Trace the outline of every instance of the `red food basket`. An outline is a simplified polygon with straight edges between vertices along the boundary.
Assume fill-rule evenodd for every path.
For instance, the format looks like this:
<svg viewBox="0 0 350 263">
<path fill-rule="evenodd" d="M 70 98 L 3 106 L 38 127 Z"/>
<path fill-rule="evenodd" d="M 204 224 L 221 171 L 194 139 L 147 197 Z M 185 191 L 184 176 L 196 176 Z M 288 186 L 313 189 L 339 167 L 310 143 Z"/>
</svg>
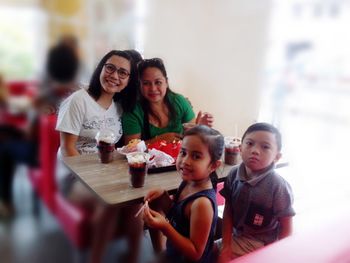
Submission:
<svg viewBox="0 0 350 263">
<path fill-rule="evenodd" d="M 148 144 L 148 149 L 156 149 L 164 152 L 171 156 L 176 160 L 177 157 L 181 148 L 181 141 L 177 140 L 171 141 L 173 142 L 168 142 L 164 140 L 159 140 L 161 141 L 158 141 Z"/>
</svg>

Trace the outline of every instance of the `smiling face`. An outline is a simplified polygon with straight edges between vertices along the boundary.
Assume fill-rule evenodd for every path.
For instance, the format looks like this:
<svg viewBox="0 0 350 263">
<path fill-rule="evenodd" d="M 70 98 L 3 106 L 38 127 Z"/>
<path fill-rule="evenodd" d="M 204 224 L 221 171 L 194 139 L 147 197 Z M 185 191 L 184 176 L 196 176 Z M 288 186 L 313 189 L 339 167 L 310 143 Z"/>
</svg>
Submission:
<svg viewBox="0 0 350 263">
<path fill-rule="evenodd" d="M 197 182 L 207 180 L 211 172 L 213 172 L 216 168 L 216 163 L 212 163 L 210 155 L 208 150 L 208 146 L 203 143 L 199 136 L 194 135 L 184 136 L 181 149 L 179 154 L 177 158 L 176 165 L 178 171 L 181 175 L 184 181 L 193 181 Z"/>
<path fill-rule="evenodd" d="M 100 79 L 101 85 L 103 89 L 102 93 L 113 94 L 121 92 L 127 85 L 129 81 L 130 76 L 129 76 L 131 68 L 130 67 L 130 62 L 126 59 L 120 56 L 112 55 L 106 62 L 100 74 Z M 125 72 L 126 76 L 121 73 Z M 121 78 L 121 76 L 124 77 L 125 78 Z"/>
<path fill-rule="evenodd" d="M 242 159 L 247 169 L 247 172 L 254 172 L 255 173 L 263 170 L 273 163 L 278 161 L 281 156 L 277 146 L 277 142 L 276 137 L 273 133 L 266 131 L 256 131 L 249 133 L 245 136 L 243 141 L 241 145 L 241 153 Z"/>
<path fill-rule="evenodd" d="M 141 93 L 145 99 L 146 99 L 151 103 L 153 103 L 162 102 L 165 96 L 168 87 L 168 83 L 166 78 L 165 77 L 159 69 L 155 67 L 147 67 L 143 72 L 141 78 Z"/>
</svg>

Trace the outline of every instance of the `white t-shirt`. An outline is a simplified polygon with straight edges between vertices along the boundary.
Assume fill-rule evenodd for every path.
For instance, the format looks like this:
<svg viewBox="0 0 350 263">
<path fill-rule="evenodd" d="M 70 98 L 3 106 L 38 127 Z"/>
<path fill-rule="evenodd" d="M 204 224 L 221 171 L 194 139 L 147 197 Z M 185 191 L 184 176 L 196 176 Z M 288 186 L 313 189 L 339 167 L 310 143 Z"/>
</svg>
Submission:
<svg viewBox="0 0 350 263">
<path fill-rule="evenodd" d="M 109 108 L 107 110 L 100 106 L 88 93 L 85 89 L 80 89 L 72 94 L 61 103 L 56 126 L 57 131 L 69 133 L 78 136 L 76 147 L 80 154 L 85 154 L 97 152 L 95 137 L 100 130 L 106 128 L 111 129 L 116 134 L 116 142 L 122 137 L 122 127 L 121 120 L 122 110 L 121 106 L 113 101 Z M 68 173 L 68 169 L 64 169 L 60 160 L 61 155 L 60 148 L 58 152 L 57 174 L 59 181 Z"/>
</svg>

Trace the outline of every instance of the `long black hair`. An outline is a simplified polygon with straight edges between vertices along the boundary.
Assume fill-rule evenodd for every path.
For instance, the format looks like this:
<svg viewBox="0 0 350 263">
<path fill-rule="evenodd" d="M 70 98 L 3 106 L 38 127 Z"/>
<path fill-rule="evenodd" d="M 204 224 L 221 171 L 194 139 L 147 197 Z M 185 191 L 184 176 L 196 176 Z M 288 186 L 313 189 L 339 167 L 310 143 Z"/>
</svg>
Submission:
<svg viewBox="0 0 350 263">
<path fill-rule="evenodd" d="M 123 57 L 129 61 L 131 70 L 130 71 L 129 81 L 127 85 L 121 92 L 114 95 L 113 100 L 120 103 L 123 110 L 127 112 L 132 111 L 136 103 L 137 98 L 138 82 L 138 75 L 136 70 L 136 66 L 132 58 L 126 51 L 113 50 L 109 52 L 101 59 L 91 77 L 89 86 L 88 91 L 91 96 L 97 100 L 101 96 L 102 88 L 103 90 L 100 80 L 100 74 L 103 69 L 104 65 L 110 57 L 115 56 Z"/>
<path fill-rule="evenodd" d="M 224 138 L 222 134 L 220 132 L 205 125 L 197 125 L 192 128 L 184 132 L 184 137 L 192 135 L 194 135 L 198 136 L 205 145 L 207 145 L 209 154 L 211 158 L 211 163 L 213 163 L 221 159 L 222 153 L 223 155 L 224 145 Z M 216 171 L 214 171 L 210 174 L 210 178 L 213 185 L 213 187 L 216 191 L 217 181 L 218 183 L 218 177 Z"/>
<path fill-rule="evenodd" d="M 151 59 L 147 59 L 143 60 L 138 63 L 138 69 L 139 79 L 141 79 L 143 73 L 146 69 L 151 67 L 159 69 L 168 83 L 167 73 L 162 59 L 158 58 L 153 58 Z M 149 130 L 149 125 L 148 114 L 152 115 L 160 124 L 161 122 L 160 117 L 154 112 L 152 110 L 149 104 L 149 101 L 142 96 L 140 96 L 140 102 L 144 112 L 144 132 L 143 139 L 145 140 L 150 139 Z M 176 94 L 170 89 L 168 85 L 164 99 L 164 102 L 169 111 L 169 121 L 170 125 L 173 125 L 171 121 L 176 119 L 176 112 L 174 107 L 170 101 L 169 96 Z"/>
</svg>

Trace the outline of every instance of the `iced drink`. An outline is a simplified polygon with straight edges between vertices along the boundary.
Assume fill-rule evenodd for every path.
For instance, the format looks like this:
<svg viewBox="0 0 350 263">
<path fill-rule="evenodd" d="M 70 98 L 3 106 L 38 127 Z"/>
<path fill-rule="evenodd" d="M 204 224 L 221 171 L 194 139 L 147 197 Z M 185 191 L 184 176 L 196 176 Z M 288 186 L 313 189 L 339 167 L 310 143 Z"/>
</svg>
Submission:
<svg viewBox="0 0 350 263">
<path fill-rule="evenodd" d="M 239 149 L 240 143 L 240 139 L 238 138 L 227 137 L 226 139 L 225 137 L 225 155 L 224 153 L 225 159 L 225 163 L 229 165 L 236 165 L 240 163 L 241 162 L 240 153 L 240 147 Z"/>
<path fill-rule="evenodd" d="M 115 148 L 114 144 L 107 143 L 103 141 L 99 141 L 97 145 L 98 151 L 99 156 L 101 163 L 108 163 L 113 161 L 113 156 L 114 148 Z"/>
<path fill-rule="evenodd" d="M 106 129 L 107 130 L 102 130 L 98 132 L 95 138 L 97 142 L 97 145 L 99 157 L 101 163 L 108 163 L 113 161 L 113 154 L 115 147 L 115 142 L 116 138 L 112 130 Z"/>
<path fill-rule="evenodd" d="M 135 153 L 131 153 L 127 154 L 127 156 L 129 167 L 130 180 L 131 186 L 136 188 L 143 187 L 145 180 L 145 179 L 147 172 L 147 154 L 142 152 L 133 152 Z"/>
</svg>

